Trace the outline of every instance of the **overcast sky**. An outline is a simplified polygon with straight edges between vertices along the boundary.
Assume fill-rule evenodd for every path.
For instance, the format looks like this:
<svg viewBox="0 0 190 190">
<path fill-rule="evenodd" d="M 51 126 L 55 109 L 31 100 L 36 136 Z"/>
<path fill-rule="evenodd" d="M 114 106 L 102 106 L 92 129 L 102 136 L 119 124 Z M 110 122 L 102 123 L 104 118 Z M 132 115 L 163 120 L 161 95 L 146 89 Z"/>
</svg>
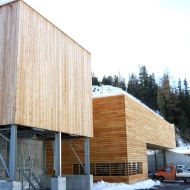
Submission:
<svg viewBox="0 0 190 190">
<path fill-rule="evenodd" d="M 130 73 L 134 73 L 138 76 L 139 66 L 145 64 L 150 75 L 153 71 L 157 77 L 161 77 L 164 71 L 170 72 L 171 76 L 178 81 L 178 77 L 182 79 L 187 78 L 190 86 L 190 72 L 189 68 L 190 62 L 190 0 L 52 0 L 24 0 L 31 6 L 52 22 L 77 42 L 91 53 L 92 72 L 100 78 L 104 75 L 112 75 L 120 73 L 127 79 Z"/>
</svg>

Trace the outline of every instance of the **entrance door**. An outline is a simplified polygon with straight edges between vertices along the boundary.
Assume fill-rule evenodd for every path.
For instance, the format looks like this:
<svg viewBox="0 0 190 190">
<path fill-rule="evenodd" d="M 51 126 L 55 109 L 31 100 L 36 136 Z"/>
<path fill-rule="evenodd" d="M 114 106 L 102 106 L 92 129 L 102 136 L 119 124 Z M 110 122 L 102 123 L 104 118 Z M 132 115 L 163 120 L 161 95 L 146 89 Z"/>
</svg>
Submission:
<svg viewBox="0 0 190 190">
<path fill-rule="evenodd" d="M 148 172 L 149 174 L 154 173 L 158 170 L 162 169 L 163 167 L 164 169 L 165 163 L 165 157 L 164 150 L 152 148 L 148 148 L 147 151 L 148 168 Z"/>
</svg>

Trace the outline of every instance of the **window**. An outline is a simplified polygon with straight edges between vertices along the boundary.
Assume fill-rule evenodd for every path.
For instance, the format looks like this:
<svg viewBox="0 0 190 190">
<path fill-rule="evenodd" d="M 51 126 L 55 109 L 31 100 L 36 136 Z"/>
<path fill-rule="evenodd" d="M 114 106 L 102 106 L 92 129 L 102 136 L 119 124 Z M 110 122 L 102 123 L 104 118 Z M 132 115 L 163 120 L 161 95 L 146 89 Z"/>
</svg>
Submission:
<svg viewBox="0 0 190 190">
<path fill-rule="evenodd" d="M 172 171 L 172 167 L 170 166 L 166 168 L 162 171 L 165 172 L 171 172 Z"/>
<path fill-rule="evenodd" d="M 102 163 L 104 164 L 96 164 L 96 175 L 99 176 L 109 176 L 109 167 L 110 169 L 109 164 Z"/>
<path fill-rule="evenodd" d="M 142 163 L 138 162 L 133 162 L 135 163 L 101 163 L 91 164 L 90 167 L 91 174 L 95 176 L 126 176 L 140 174 L 142 173 Z M 74 164 L 73 167 L 73 174 L 76 175 L 80 175 L 84 174 L 83 166 L 82 168 L 80 165 L 81 164 Z"/>
</svg>

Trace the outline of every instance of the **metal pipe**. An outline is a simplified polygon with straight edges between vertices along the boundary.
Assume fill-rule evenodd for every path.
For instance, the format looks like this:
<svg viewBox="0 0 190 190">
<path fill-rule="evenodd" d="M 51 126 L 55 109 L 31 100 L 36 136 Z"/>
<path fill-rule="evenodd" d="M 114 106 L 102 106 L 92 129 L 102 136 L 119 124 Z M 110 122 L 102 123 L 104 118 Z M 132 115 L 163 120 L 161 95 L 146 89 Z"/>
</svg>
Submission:
<svg viewBox="0 0 190 190">
<path fill-rule="evenodd" d="M 1 138 L 2 137 L 9 142 L 11 141 L 6 137 L 0 133 Z"/>
<path fill-rule="evenodd" d="M 68 140 L 67 142 L 75 155 L 79 161 L 81 165 L 83 168 L 84 169 L 85 169 L 83 164 L 78 156 L 72 146 Z"/>
<path fill-rule="evenodd" d="M 0 158 L 5 169 L 8 175 L 9 177 L 10 175 L 10 174 L 6 165 L 6 164 L 3 159 L 2 155 L 0 153 Z"/>
</svg>

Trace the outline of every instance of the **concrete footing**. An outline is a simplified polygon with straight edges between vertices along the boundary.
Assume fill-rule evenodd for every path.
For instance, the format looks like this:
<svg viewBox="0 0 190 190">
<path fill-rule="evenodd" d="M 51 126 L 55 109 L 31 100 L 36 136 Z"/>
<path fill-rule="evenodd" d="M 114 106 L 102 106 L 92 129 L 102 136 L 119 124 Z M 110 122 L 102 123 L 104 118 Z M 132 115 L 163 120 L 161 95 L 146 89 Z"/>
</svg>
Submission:
<svg viewBox="0 0 190 190">
<path fill-rule="evenodd" d="M 51 190 L 66 190 L 66 177 L 54 177 L 52 178 L 51 179 Z"/>
<path fill-rule="evenodd" d="M 93 188 L 93 175 L 64 175 L 65 178 L 66 176 L 66 190 L 92 190 Z"/>
<path fill-rule="evenodd" d="M 21 190 L 21 183 L 19 182 L 14 181 L 12 182 L 0 181 L 0 190 L 2 189 L 3 190 Z"/>
</svg>

